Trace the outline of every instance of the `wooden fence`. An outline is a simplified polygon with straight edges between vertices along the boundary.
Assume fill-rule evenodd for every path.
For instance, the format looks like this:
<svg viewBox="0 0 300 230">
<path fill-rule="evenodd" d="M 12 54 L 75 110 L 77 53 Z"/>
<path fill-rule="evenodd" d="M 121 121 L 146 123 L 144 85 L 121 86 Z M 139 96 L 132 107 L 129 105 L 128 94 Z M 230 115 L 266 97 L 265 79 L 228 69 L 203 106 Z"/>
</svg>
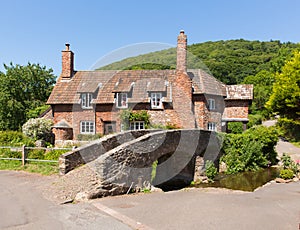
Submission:
<svg viewBox="0 0 300 230">
<path fill-rule="evenodd" d="M 22 161 L 22 165 L 24 166 L 25 165 L 27 161 L 38 162 L 45 162 L 54 163 L 58 163 L 58 160 L 51 160 L 37 159 L 33 159 L 27 158 L 28 154 L 28 150 L 32 150 L 36 149 L 48 151 L 57 150 L 72 150 L 72 148 L 54 148 L 36 147 L 27 147 L 24 145 L 21 147 L 4 146 L 0 146 L 0 149 L 10 149 L 11 151 L 18 152 L 22 152 L 22 157 L 20 158 L 4 158 L 0 157 L 0 160 L 13 160 Z"/>
</svg>

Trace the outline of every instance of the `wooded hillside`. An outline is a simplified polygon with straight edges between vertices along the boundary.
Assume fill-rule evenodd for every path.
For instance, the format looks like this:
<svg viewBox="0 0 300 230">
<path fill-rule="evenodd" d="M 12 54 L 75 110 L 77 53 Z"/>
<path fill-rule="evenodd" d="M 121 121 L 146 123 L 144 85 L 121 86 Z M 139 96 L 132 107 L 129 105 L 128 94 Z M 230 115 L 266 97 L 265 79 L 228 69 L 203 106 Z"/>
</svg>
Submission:
<svg viewBox="0 0 300 230">
<path fill-rule="evenodd" d="M 242 83 L 245 77 L 251 75 L 255 75 L 262 70 L 266 70 L 272 72 L 278 72 L 284 64 L 285 60 L 291 56 L 293 50 L 299 46 L 298 44 L 290 43 L 282 43 L 279 41 L 270 41 L 266 42 L 256 41 L 251 41 L 241 39 L 235 40 L 210 42 L 188 45 L 188 68 L 201 68 L 209 72 L 218 79 L 227 84 L 233 84 Z M 170 69 L 168 68 L 174 69 L 176 66 L 176 48 L 172 48 L 166 50 L 160 51 L 125 59 L 100 68 L 104 70 L 113 69 Z"/>
</svg>

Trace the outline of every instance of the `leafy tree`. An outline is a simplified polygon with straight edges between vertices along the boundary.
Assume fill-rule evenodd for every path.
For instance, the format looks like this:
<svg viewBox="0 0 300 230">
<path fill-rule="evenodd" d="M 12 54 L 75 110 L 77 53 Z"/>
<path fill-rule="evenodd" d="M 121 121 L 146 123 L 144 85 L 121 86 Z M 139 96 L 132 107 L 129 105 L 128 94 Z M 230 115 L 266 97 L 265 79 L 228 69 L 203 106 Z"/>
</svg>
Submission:
<svg viewBox="0 0 300 230">
<path fill-rule="evenodd" d="M 253 84 L 254 86 L 254 98 L 252 103 L 251 110 L 254 113 L 262 113 L 266 110 L 265 105 L 269 98 L 271 94 L 274 81 L 275 81 L 275 77 L 273 73 L 269 71 L 265 70 L 263 70 L 254 75 L 250 75 L 245 78 L 243 82 L 245 84 Z"/>
<path fill-rule="evenodd" d="M 279 114 L 280 116 L 295 120 L 300 120 L 300 52 L 296 51 L 291 59 L 292 60 L 287 61 L 283 68 L 281 73 L 276 74 L 275 81 L 270 98 L 267 103 L 266 106 L 275 113 Z"/>
<path fill-rule="evenodd" d="M 204 43 L 194 44 L 188 46 L 187 62 L 187 68 L 201 68 L 210 73 L 218 79 L 227 84 L 234 84 L 243 82 L 244 78 L 250 75 L 254 76 L 263 70 L 269 71 L 272 73 L 279 72 L 287 57 L 289 57 L 292 50 L 299 47 L 299 44 L 289 43 L 282 43 L 279 41 L 270 41 L 266 42 L 256 41 L 249 41 L 241 39 L 236 40 L 220 41 L 213 42 L 209 41 Z M 170 66 L 170 70 L 176 68 L 176 51 L 175 47 L 170 49 L 164 50 L 125 59 L 100 68 L 103 69 L 115 69 L 119 70 L 126 69 L 164 69 Z"/>
<path fill-rule="evenodd" d="M 11 65 L 4 65 L 5 73 L 0 72 L 0 130 L 17 130 L 21 128 L 22 124 L 28 119 L 27 115 L 30 110 L 33 110 L 38 107 L 44 105 L 51 92 L 56 77 L 52 73 L 52 69 L 46 69 L 45 65 L 43 67 L 38 64 L 34 64 L 28 63 L 27 66 L 17 65 L 9 64 Z"/>
</svg>

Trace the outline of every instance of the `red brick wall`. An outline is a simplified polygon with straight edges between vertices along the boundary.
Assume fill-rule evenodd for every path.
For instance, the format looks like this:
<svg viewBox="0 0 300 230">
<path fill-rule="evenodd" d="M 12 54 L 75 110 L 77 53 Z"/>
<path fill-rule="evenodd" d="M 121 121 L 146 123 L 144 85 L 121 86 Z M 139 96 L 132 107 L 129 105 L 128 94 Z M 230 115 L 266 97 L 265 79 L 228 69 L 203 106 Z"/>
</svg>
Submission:
<svg viewBox="0 0 300 230">
<path fill-rule="evenodd" d="M 246 119 L 248 118 L 249 106 L 249 101 L 241 100 L 227 100 L 229 101 L 225 101 L 226 108 L 224 113 L 223 118 L 233 118 Z"/>
</svg>

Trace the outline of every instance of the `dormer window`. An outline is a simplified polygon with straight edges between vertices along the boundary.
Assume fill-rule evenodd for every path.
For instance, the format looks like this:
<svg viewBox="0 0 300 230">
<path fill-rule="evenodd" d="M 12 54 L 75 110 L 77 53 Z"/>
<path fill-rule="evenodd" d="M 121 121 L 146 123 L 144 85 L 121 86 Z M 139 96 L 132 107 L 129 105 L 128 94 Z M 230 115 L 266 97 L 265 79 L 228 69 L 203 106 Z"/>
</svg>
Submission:
<svg viewBox="0 0 300 230">
<path fill-rule="evenodd" d="M 92 106 L 91 102 L 93 98 L 93 95 L 90 93 L 82 93 L 81 96 L 81 107 L 84 109 L 88 109 L 92 108 Z"/>
<path fill-rule="evenodd" d="M 128 94 L 126 93 L 117 93 L 117 98 L 116 96 L 117 102 L 117 108 L 128 108 Z"/>
<path fill-rule="evenodd" d="M 210 98 L 209 100 L 208 98 L 208 106 L 209 110 L 215 110 L 216 109 L 215 100 Z"/>
<path fill-rule="evenodd" d="M 151 93 L 151 108 L 154 109 L 161 109 L 162 107 L 162 93 Z"/>
</svg>

